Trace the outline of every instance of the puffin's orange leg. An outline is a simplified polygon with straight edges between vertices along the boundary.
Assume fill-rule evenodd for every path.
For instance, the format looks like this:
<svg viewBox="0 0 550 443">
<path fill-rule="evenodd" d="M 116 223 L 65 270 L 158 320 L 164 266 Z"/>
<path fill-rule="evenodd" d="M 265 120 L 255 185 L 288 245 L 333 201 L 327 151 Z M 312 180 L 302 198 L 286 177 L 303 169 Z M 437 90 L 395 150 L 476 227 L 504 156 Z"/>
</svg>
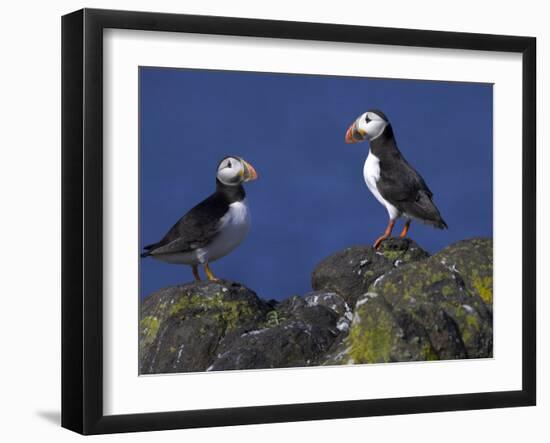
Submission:
<svg viewBox="0 0 550 443">
<path fill-rule="evenodd" d="M 197 281 L 201 281 L 201 278 L 198 270 L 198 266 L 197 265 L 193 265 L 192 267 L 192 271 L 195 279 Z"/>
<path fill-rule="evenodd" d="M 402 238 L 406 237 L 407 233 L 408 233 L 411 221 L 412 220 L 408 219 L 405 224 L 403 228 L 403 229 L 400 234 L 400 238 Z"/>
<path fill-rule="evenodd" d="M 208 278 L 208 280 L 213 281 L 218 281 L 219 279 L 215 277 L 213 273 L 210 268 L 208 263 L 207 262 L 204 266 L 205 272 Z"/>
<path fill-rule="evenodd" d="M 395 224 L 395 220 L 390 219 L 385 231 L 383 235 L 378 238 L 374 244 L 374 248 L 377 249 L 379 248 L 383 240 L 387 239 L 391 234 L 394 226 Z"/>
</svg>

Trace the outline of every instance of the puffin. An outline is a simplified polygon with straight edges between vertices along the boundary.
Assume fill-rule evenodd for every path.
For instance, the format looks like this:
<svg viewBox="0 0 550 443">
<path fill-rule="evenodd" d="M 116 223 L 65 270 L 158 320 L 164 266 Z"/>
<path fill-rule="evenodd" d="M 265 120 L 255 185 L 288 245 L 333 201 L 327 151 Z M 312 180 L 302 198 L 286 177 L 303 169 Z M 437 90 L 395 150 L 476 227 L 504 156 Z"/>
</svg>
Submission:
<svg viewBox="0 0 550 443">
<path fill-rule="evenodd" d="M 374 248 L 378 249 L 383 241 L 388 238 L 391 234 L 397 219 L 401 217 L 405 219 L 404 227 L 400 234 L 400 238 L 407 237 L 412 218 L 439 229 L 446 229 L 447 225 L 433 201 L 433 194 L 422 177 L 407 161 L 398 149 L 391 123 L 382 111 L 374 109 L 361 114 L 348 129 L 345 136 L 345 143 L 356 143 L 368 141 L 370 146 L 369 153 L 364 164 L 363 175 L 367 186 L 376 199 L 386 208 L 389 216 L 389 221 L 384 233 L 374 242 Z"/>
<path fill-rule="evenodd" d="M 196 281 L 201 281 L 198 266 L 203 265 L 208 280 L 213 281 L 219 280 L 213 273 L 209 266 L 210 263 L 225 256 L 239 246 L 246 237 L 250 228 L 250 213 L 247 203 L 243 183 L 257 179 L 258 175 L 253 166 L 240 157 L 234 156 L 227 156 L 220 161 L 217 168 L 216 183 L 216 189 L 214 193 L 191 209 L 176 222 L 160 241 L 144 247 L 141 257 L 150 257 L 167 263 L 188 265 L 192 267 L 193 275 Z"/>
</svg>

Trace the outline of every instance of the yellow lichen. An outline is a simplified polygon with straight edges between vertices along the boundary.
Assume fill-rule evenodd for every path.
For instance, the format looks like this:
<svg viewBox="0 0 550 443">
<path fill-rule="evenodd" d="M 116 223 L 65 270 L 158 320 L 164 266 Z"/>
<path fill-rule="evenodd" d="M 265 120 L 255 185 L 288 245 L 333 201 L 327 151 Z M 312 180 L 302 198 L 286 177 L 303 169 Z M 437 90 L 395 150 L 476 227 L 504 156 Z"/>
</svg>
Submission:
<svg viewBox="0 0 550 443">
<path fill-rule="evenodd" d="M 360 325 L 354 325 L 351 329 L 349 337 L 349 342 L 351 346 L 349 354 L 355 363 L 374 363 L 389 362 L 392 344 L 392 329 L 387 325 L 376 325 L 370 329 Z"/>
<path fill-rule="evenodd" d="M 427 343 L 423 346 L 422 350 L 422 354 L 424 358 L 424 360 L 429 361 L 439 360 L 439 357 L 433 348 L 429 343 Z"/>
<path fill-rule="evenodd" d="M 154 316 L 145 316 L 140 322 L 141 333 L 143 334 L 143 344 L 151 344 L 156 337 L 160 324 L 158 318 Z"/>
<path fill-rule="evenodd" d="M 233 329 L 242 317 L 252 317 L 253 311 L 246 301 L 240 300 L 226 300 L 222 294 L 206 297 L 194 294 L 181 297 L 177 302 L 173 304 L 170 310 L 170 315 L 190 315 L 194 317 L 199 317 L 206 315 L 213 317 L 218 321 L 225 323 L 227 329 Z"/>
<path fill-rule="evenodd" d="M 472 280 L 472 284 L 475 289 L 485 303 L 491 304 L 493 301 L 493 279 L 492 275 L 488 275 L 490 276 L 477 277 Z"/>
</svg>

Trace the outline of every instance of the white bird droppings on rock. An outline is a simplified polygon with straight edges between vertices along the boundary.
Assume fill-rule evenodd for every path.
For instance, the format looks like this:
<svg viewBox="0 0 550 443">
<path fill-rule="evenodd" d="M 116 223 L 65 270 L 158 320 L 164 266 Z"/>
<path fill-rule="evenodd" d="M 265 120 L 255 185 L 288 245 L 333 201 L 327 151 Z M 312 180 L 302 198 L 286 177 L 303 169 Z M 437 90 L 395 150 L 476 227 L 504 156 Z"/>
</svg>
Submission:
<svg viewBox="0 0 550 443">
<path fill-rule="evenodd" d="M 343 317 L 341 317 L 338 321 L 337 325 L 336 326 L 337 329 L 342 332 L 349 330 L 349 321 L 347 318 Z"/>
<path fill-rule="evenodd" d="M 362 305 L 366 303 L 371 299 L 375 298 L 379 295 L 378 294 L 373 292 L 369 292 L 365 294 L 360 298 L 358 300 L 356 303 L 355 308 L 356 309 Z"/>
<path fill-rule="evenodd" d="M 375 280 L 373 284 L 373 287 L 376 287 L 384 278 L 386 274 L 384 274 L 382 275 Z"/>
</svg>

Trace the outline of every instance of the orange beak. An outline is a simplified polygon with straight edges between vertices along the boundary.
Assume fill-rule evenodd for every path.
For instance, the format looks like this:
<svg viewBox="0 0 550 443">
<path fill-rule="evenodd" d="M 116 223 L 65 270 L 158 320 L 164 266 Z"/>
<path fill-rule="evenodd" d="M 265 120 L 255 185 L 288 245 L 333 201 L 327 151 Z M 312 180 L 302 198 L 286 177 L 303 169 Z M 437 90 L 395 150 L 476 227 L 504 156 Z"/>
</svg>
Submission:
<svg viewBox="0 0 550 443">
<path fill-rule="evenodd" d="M 355 139 L 353 137 L 353 133 L 355 129 L 355 123 L 348 128 L 348 129 L 345 136 L 345 142 L 348 144 L 356 143 Z"/>
<path fill-rule="evenodd" d="M 244 172 L 243 177 L 245 182 L 255 180 L 259 177 L 256 171 L 253 166 L 244 160 L 241 160 L 244 166 Z"/>
<path fill-rule="evenodd" d="M 349 144 L 351 144 L 361 142 L 365 140 L 366 138 L 366 133 L 362 130 L 357 128 L 356 122 L 354 122 L 348 129 L 345 136 L 345 142 Z"/>
</svg>

